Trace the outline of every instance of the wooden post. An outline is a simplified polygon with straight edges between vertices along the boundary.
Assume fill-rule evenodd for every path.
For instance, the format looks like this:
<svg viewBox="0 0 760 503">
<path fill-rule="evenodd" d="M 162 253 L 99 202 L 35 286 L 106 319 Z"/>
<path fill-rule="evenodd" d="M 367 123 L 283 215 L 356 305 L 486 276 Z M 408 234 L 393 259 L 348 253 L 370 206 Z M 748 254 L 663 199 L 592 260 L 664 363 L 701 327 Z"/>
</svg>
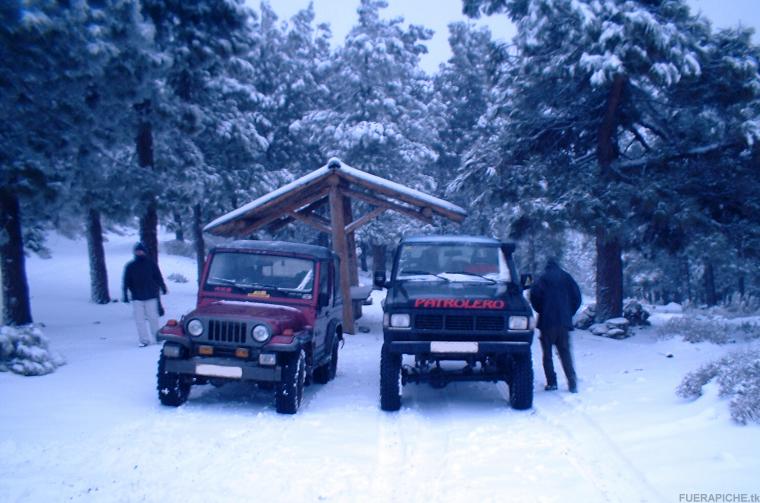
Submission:
<svg viewBox="0 0 760 503">
<path fill-rule="evenodd" d="M 338 255 L 340 259 L 340 275 L 341 289 L 343 297 L 343 333 L 355 334 L 351 294 L 351 277 L 348 244 L 345 231 L 344 215 L 344 198 L 338 185 L 340 180 L 338 176 L 334 174 L 329 179 L 330 190 L 329 194 L 333 249 Z"/>
</svg>

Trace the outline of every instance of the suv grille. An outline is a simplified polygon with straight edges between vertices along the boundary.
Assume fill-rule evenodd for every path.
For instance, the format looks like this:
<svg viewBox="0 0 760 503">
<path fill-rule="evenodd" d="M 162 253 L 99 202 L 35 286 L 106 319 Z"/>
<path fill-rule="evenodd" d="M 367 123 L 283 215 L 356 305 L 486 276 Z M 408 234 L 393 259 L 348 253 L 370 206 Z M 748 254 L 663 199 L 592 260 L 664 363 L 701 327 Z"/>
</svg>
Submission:
<svg viewBox="0 0 760 503">
<path fill-rule="evenodd" d="M 414 328 L 419 329 L 438 330 L 443 328 L 443 315 L 416 315 L 414 321 Z"/>
<path fill-rule="evenodd" d="M 422 330 L 432 330 L 469 331 L 502 331 L 505 327 L 505 318 L 502 316 L 480 316 L 458 315 L 447 315 L 419 314 L 414 316 L 414 328 Z"/>
<path fill-rule="evenodd" d="M 474 319 L 472 316 L 450 315 L 446 316 L 445 325 L 446 330 L 455 330 L 459 331 L 472 330 L 473 326 Z"/>
<path fill-rule="evenodd" d="M 492 331 L 503 330 L 505 325 L 503 316 L 478 316 L 476 319 L 476 330 L 488 330 Z"/>
<path fill-rule="evenodd" d="M 247 334 L 246 331 L 246 323 L 241 322 L 213 320 L 209 320 L 208 325 L 208 340 L 213 341 L 232 343 L 246 343 Z"/>
</svg>

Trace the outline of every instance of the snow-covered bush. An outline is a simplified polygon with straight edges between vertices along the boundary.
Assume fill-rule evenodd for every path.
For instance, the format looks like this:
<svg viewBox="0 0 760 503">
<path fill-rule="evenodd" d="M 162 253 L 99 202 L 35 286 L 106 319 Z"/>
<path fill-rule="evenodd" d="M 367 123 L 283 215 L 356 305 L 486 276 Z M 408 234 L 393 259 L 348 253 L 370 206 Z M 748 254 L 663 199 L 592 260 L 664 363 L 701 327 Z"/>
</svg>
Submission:
<svg viewBox="0 0 760 503">
<path fill-rule="evenodd" d="M 760 338 L 760 325 L 747 322 L 740 324 L 732 323 L 702 316 L 685 316 L 672 318 L 658 328 L 658 335 L 664 339 L 676 335 L 681 335 L 685 341 L 694 343 L 703 342 L 711 342 L 717 344 L 725 344 L 735 342 L 739 340 L 752 340 Z"/>
<path fill-rule="evenodd" d="M 742 424 L 752 421 L 760 423 L 760 349 L 750 349 L 752 350 L 737 351 L 730 353 L 717 361 L 711 362 L 686 375 L 676 390 L 677 395 L 687 399 L 695 399 L 700 397 L 704 386 L 715 378 L 719 386 L 719 396 L 730 398 L 729 405 L 731 416 L 734 420 Z"/>
<path fill-rule="evenodd" d="M 49 348 L 49 341 L 42 333 L 39 327 L 35 325 L 28 325 L 19 327 L 4 326 L 0 327 L 0 371 L 10 371 L 20 375 L 33 376 L 48 374 L 54 372 L 56 368 L 66 363 L 63 357 Z"/>
<path fill-rule="evenodd" d="M 177 283 L 187 283 L 188 279 L 183 275 L 179 273 L 172 273 L 167 276 L 167 280 Z"/>
</svg>

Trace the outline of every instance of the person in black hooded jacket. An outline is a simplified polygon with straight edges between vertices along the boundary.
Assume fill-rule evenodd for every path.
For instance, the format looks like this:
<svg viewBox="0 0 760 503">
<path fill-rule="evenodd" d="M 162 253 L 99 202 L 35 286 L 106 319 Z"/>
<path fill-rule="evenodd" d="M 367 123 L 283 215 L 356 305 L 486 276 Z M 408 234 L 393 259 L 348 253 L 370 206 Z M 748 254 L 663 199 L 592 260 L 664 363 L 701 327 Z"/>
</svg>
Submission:
<svg viewBox="0 0 760 503">
<path fill-rule="evenodd" d="M 568 382 L 568 388 L 573 393 L 577 393 L 577 378 L 573 364 L 570 348 L 569 332 L 573 329 L 572 317 L 581 305 L 581 293 L 577 284 L 570 274 L 561 269 L 556 259 L 550 258 L 547 262 L 544 272 L 533 285 L 530 292 L 531 303 L 538 315 L 537 328 L 541 331 L 540 339 L 543 355 L 543 364 L 547 382 L 545 390 L 557 390 L 557 378 L 553 364 L 552 346 L 557 347 L 561 363 Z"/>
<path fill-rule="evenodd" d="M 123 293 L 122 301 L 126 303 L 132 301 L 134 318 L 137 327 L 140 347 L 156 343 L 156 334 L 158 330 L 159 308 L 159 290 L 166 295 L 167 289 L 157 263 L 149 256 L 147 248 L 143 243 L 137 243 L 134 248 L 134 259 L 125 266 L 122 285 Z M 147 319 L 151 331 L 147 333 L 145 323 Z"/>
</svg>

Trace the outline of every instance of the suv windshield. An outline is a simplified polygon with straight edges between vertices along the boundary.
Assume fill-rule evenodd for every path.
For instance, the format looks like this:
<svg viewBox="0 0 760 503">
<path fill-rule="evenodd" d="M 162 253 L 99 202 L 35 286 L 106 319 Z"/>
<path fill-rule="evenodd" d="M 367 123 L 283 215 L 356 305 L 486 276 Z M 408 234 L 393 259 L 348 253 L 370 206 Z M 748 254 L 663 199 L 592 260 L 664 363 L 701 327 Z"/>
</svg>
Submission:
<svg viewBox="0 0 760 503">
<path fill-rule="evenodd" d="M 400 248 L 396 275 L 396 279 L 428 279 L 436 277 L 449 281 L 511 281 L 511 276 L 507 261 L 501 249 L 497 246 L 490 246 L 478 244 L 426 243 L 410 243 L 404 245 Z"/>
<path fill-rule="evenodd" d="M 214 254 L 205 286 L 206 291 L 238 293 L 254 297 L 285 297 L 311 299 L 313 294 L 314 281 L 314 261 L 292 257 L 252 254 L 254 253 L 219 252 Z"/>
</svg>

